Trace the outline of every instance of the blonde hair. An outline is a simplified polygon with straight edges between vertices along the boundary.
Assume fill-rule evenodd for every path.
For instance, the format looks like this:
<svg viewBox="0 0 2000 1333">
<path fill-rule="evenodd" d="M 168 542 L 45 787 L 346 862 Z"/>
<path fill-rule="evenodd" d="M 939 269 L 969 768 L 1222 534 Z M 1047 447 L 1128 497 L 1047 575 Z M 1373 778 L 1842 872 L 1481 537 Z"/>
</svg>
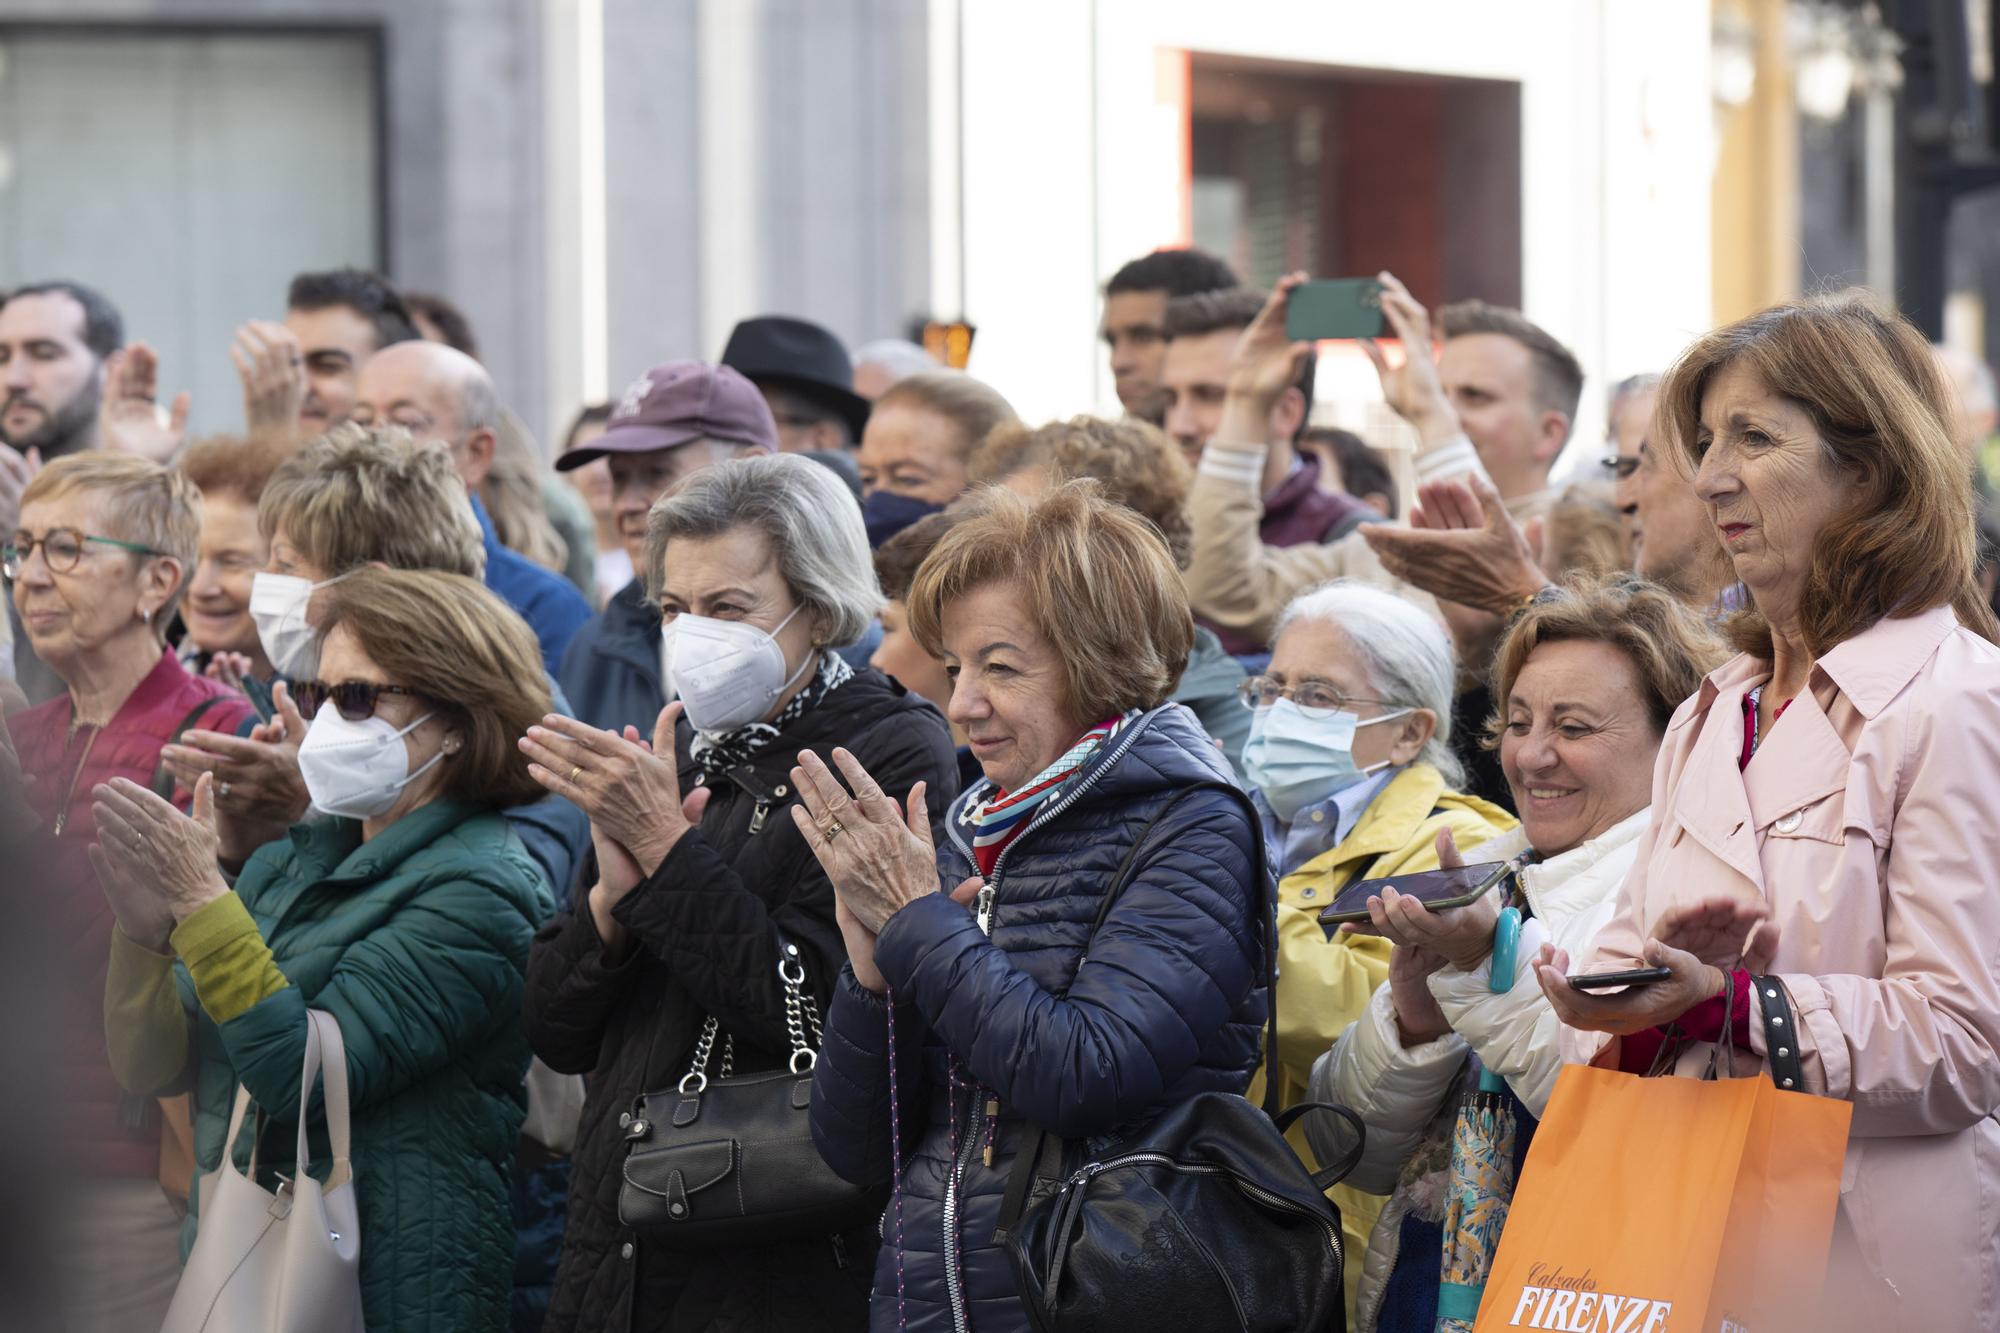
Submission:
<svg viewBox="0 0 2000 1333">
<path fill-rule="evenodd" d="M 944 658 L 942 619 L 946 605 L 989 584 L 1008 583 L 1020 589 L 1027 613 L 1057 650 L 1065 679 L 1064 706 L 1082 723 L 1163 703 L 1178 684 L 1193 646 L 1194 626 L 1182 577 L 1157 529 L 1130 509 L 1107 500 L 1095 481 L 1077 480 L 1061 484 L 1033 503 L 1003 489 L 985 488 L 971 503 L 971 517 L 950 529 L 918 570 L 906 601 L 910 627 L 919 644 L 934 658 Z"/>
<path fill-rule="evenodd" d="M 180 576 L 172 593 L 151 618 L 152 633 L 163 640 L 198 558 L 201 521 L 201 494 L 181 472 L 132 455 L 94 451 L 64 456 L 48 464 L 27 484 L 20 497 L 21 506 L 89 491 L 103 499 L 103 532 L 92 534 L 145 546 L 153 555 L 128 552 L 135 572 L 146 559 L 165 557 L 179 562 Z"/>
<path fill-rule="evenodd" d="M 323 589 L 316 604 L 322 640 L 336 626 L 344 627 L 391 682 L 422 693 L 464 740 L 461 751 L 447 763 L 441 795 L 497 809 L 538 799 L 545 792 L 529 774 L 517 739 L 551 710 L 551 700 L 538 642 L 524 621 L 476 579 L 459 574 L 369 567 Z"/>
<path fill-rule="evenodd" d="M 303 446 L 272 475 L 259 502 L 259 527 L 267 542 L 279 528 L 304 557 L 330 577 L 375 561 L 404 570 L 435 570 L 479 578 L 485 566 L 484 542 L 463 484 L 444 445 L 418 445 L 400 427 L 365 427 L 349 422 Z"/>
<path fill-rule="evenodd" d="M 1698 338 L 1681 356 L 1660 385 L 1655 431 L 1691 475 L 1701 462 L 1701 403 L 1717 373 L 1740 361 L 1772 393 L 1784 396 L 1807 413 L 1841 479 L 1847 503 L 1826 525 L 1812 551 L 1799 601 L 1799 622 L 1807 647 L 1817 656 L 1883 620 L 1950 604 L 1963 625 L 1991 641 L 2000 641 L 2000 629 L 1976 581 L 1975 524 L 1964 456 L 1956 443 L 1951 398 L 1930 345 L 1906 319 L 1884 310 L 1864 291 L 1780 304 Z M 1770 627 L 1754 605 L 1731 618 L 1724 630 L 1737 649 L 1768 661 L 1773 653 Z"/>
<path fill-rule="evenodd" d="M 1655 737 L 1661 736 L 1679 705 L 1698 690 L 1703 678 L 1727 660 L 1730 651 L 1702 617 L 1666 589 L 1627 574 L 1598 577 L 1582 575 L 1545 590 L 1512 622 L 1494 656 L 1491 690 L 1495 711 L 1487 722 L 1483 745 L 1494 750 L 1505 728 L 1508 701 L 1517 678 L 1535 649 L 1543 644 L 1562 641 L 1599 642 L 1620 651 L 1633 666 Z"/>
</svg>

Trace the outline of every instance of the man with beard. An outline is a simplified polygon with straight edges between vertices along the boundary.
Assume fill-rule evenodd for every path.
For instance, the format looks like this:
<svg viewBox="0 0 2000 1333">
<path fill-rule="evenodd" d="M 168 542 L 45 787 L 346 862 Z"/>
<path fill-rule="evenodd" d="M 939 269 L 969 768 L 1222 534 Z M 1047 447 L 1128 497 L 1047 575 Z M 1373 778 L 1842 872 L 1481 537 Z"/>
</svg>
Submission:
<svg viewBox="0 0 2000 1333">
<path fill-rule="evenodd" d="M 118 310 L 100 293 L 77 282 L 57 280 L 28 284 L 0 297 L 0 441 L 10 447 L 0 449 L 0 533 L 10 538 L 18 526 L 20 494 L 44 461 L 99 447 L 100 412 L 107 381 L 107 362 L 124 344 L 123 320 Z M 10 602 L 8 608 L 13 645 L 11 674 L 32 703 L 60 693 L 63 683 L 33 655 Z"/>
<path fill-rule="evenodd" d="M 106 360 L 124 344 L 123 321 L 117 309 L 99 293 L 77 282 L 50 281 L 23 286 L 0 298 L 0 422 L 0 438 L 19 456 L 35 455 L 42 462 L 97 447 L 99 414 L 106 377 Z"/>
</svg>

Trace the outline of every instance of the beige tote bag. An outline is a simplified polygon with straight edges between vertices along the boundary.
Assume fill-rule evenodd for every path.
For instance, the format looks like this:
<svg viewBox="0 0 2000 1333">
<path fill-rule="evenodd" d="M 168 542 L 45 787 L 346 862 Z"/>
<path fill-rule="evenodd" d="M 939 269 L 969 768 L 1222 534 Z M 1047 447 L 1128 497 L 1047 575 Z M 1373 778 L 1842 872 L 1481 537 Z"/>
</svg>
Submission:
<svg viewBox="0 0 2000 1333">
<path fill-rule="evenodd" d="M 360 1237 L 350 1158 L 347 1070 L 340 1028 L 330 1013 L 310 1010 L 300 1095 L 296 1171 L 274 1194 L 258 1186 L 254 1143 L 248 1175 L 236 1171 L 231 1154 L 251 1103 L 248 1090 L 239 1086 L 219 1169 L 199 1185 L 200 1226 L 161 1333 L 361 1333 L 364 1327 L 359 1281 Z M 333 1157 L 332 1172 L 322 1187 L 308 1173 L 307 1106 L 317 1076 L 325 1082 L 325 1114 Z"/>
</svg>

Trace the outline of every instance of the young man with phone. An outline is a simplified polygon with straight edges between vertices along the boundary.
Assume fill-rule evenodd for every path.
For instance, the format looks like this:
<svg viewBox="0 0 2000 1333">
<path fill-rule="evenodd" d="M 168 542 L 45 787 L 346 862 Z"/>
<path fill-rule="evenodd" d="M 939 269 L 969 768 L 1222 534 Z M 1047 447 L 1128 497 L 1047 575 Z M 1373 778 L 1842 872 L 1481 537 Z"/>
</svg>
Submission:
<svg viewBox="0 0 2000 1333">
<path fill-rule="evenodd" d="M 1206 446 L 1223 418 L 1236 345 L 1266 305 L 1266 293 L 1239 287 L 1175 298 L 1167 303 L 1165 321 L 1167 341 L 1160 382 L 1166 405 L 1165 427 L 1193 466 L 1198 467 Z M 1258 539 L 1270 548 L 1334 542 L 1378 516 L 1359 500 L 1321 488 L 1319 460 L 1298 450 L 1297 441 L 1306 428 L 1315 386 L 1315 363 L 1309 356 L 1302 361 L 1293 380 L 1271 399 L 1259 420 L 1259 439 L 1266 449 L 1258 482 L 1262 516 L 1258 524 Z M 1210 625 L 1233 656 L 1263 655 L 1265 640 L 1221 625 Z"/>
<path fill-rule="evenodd" d="M 1414 463 L 1419 482 L 1470 474 L 1489 481 L 1518 522 L 1539 515 L 1548 505 L 1548 471 L 1570 434 L 1584 376 L 1575 358 L 1559 342 L 1516 312 L 1469 301 L 1442 311 L 1443 351 L 1432 358 L 1430 316 L 1392 274 L 1377 275 L 1383 323 L 1407 351 L 1402 364 L 1392 366 L 1372 338 L 1360 342 L 1380 374 L 1386 400 L 1420 436 Z M 1328 546 L 1272 547 L 1257 538 L 1263 500 L 1259 489 L 1268 452 L 1260 427 L 1271 406 L 1295 379 L 1299 362 L 1314 355 L 1314 343 L 1288 335 L 1290 295 L 1308 281 L 1303 273 L 1285 277 L 1235 349 L 1223 412 L 1197 471 L 1190 507 L 1195 545 L 1188 586 L 1197 614 L 1240 635 L 1265 637 L 1291 595 L 1332 578 L 1351 577 L 1396 589 L 1429 606 L 1429 597 L 1392 576 L 1358 532 Z"/>
</svg>

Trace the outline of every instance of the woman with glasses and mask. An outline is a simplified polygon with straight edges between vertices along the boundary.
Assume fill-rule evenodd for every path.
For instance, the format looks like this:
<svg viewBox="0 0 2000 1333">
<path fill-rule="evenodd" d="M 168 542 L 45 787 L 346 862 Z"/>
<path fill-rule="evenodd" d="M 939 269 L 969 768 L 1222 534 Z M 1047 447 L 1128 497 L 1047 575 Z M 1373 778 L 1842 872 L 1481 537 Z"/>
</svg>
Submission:
<svg viewBox="0 0 2000 1333">
<path fill-rule="evenodd" d="M 446 1330 L 506 1328 L 516 1253 L 510 1187 L 530 1052 L 520 1015 L 530 939 L 553 908 L 539 871 L 499 811 L 541 794 L 512 742 L 550 704 L 534 635 L 498 598 L 467 576 L 364 568 L 320 592 L 318 677 L 295 688 L 308 727 L 298 759 L 313 805 L 325 814 L 254 853 L 231 888 L 218 870 L 213 776 L 199 778 L 191 817 L 123 778 L 95 788 L 95 860 L 117 919 L 104 1015 L 114 1071 L 129 1090 L 192 1086 L 198 1172 L 214 1172 L 228 1149 L 242 1167 L 253 1145 L 223 1143 L 239 1084 L 264 1114 L 262 1163 L 288 1164 L 296 1126 L 308 1008 L 332 1013 L 345 1038 L 364 1315 L 370 1330 Z M 187 1222 L 190 1244 L 201 1222 L 197 1206 Z M 308 1132 L 324 1143 L 317 1115 Z"/>
<path fill-rule="evenodd" d="M 785 1069 L 796 1058 L 780 959 L 804 970 L 798 993 L 825 1014 L 846 956 L 830 882 L 792 818 L 800 796 L 790 771 L 802 750 L 843 746 L 900 791 L 924 784 L 941 813 L 958 785 L 950 732 L 934 706 L 870 668 L 852 670 L 835 651 L 859 638 L 882 605 L 859 507 L 833 472 L 800 455 L 772 454 L 712 463 L 657 500 L 648 517 L 642 571 L 661 614 L 667 698 L 649 745 L 629 726 L 622 735 L 553 716 L 522 738 L 536 780 L 589 813 L 597 868 L 585 900 L 536 939 L 526 1011 L 535 1052 L 556 1071 L 591 1074 L 574 1155 L 568 1225 L 546 1329 L 863 1328 L 878 1236 L 872 1216 L 845 1230 L 785 1234 L 693 1253 L 623 1224 L 618 1203 L 628 1142 L 620 1117 L 641 1094 L 675 1087 L 705 1063 L 708 1078 Z"/>
<path fill-rule="evenodd" d="M 1278 985 L 1280 1105 L 1303 1101 L 1313 1062 L 1361 1013 L 1390 973 L 1390 945 L 1380 938 L 1351 934 L 1328 935 L 1317 917 L 1351 882 L 1438 868 L 1441 840 L 1472 848 L 1514 827 L 1505 811 L 1461 790 L 1463 771 L 1449 743 L 1456 667 L 1450 642 L 1442 627 L 1402 597 L 1344 579 L 1301 594 L 1282 613 L 1267 673 L 1244 681 L 1241 694 L 1253 717 L 1242 768 L 1262 818 L 1269 859 L 1280 877 Z M 1348 1291 L 1353 1292 L 1381 1200 L 1343 1185 L 1334 1188 L 1347 1240 Z M 1310 1165 L 1314 1160 L 1301 1123 L 1289 1136 Z"/>
<path fill-rule="evenodd" d="M 173 794 L 172 781 L 158 771 L 161 748 L 189 724 L 234 728 L 252 712 L 248 701 L 216 682 L 190 675 L 163 640 L 195 564 L 201 527 L 200 497 L 184 476 L 123 454 L 87 453 L 61 459 L 44 468 L 22 493 L 19 530 L 7 534 L 0 558 L 28 644 L 66 685 L 66 693 L 8 719 L 26 780 L 27 802 L 48 844 L 45 873 L 19 882 L 21 904 L 51 924 L 52 936 L 70 944 L 60 972 L 76 989 L 51 1007 L 64 1025 L 65 1085 L 58 1096 L 81 1166 L 65 1221 L 75 1232 L 53 1251 L 76 1264 L 63 1278 L 66 1322 L 79 1329 L 154 1326 L 162 1319 L 178 1272 L 178 1218 L 160 1189 L 161 1119 L 153 1100 L 124 1097 L 111 1073 L 99 1011 L 114 923 L 85 851 L 96 833 L 91 791 L 115 777 Z"/>
</svg>

